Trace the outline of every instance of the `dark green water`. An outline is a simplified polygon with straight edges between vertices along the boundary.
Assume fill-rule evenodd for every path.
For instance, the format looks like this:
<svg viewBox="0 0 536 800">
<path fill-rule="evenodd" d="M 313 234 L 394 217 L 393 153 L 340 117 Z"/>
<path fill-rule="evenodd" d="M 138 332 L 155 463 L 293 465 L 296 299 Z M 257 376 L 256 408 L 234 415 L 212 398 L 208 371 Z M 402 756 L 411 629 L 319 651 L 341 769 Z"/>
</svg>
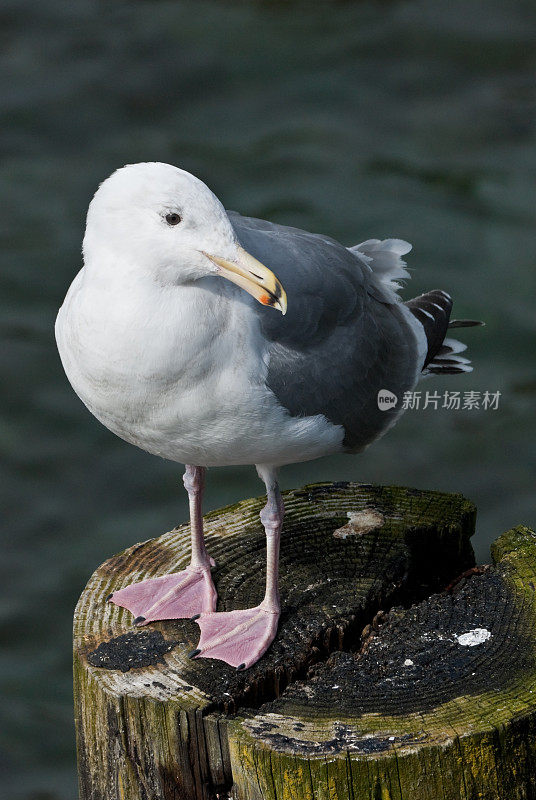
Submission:
<svg viewBox="0 0 536 800">
<path fill-rule="evenodd" d="M 488 327 L 465 332 L 476 371 L 471 375 L 425 382 L 423 390 L 502 391 L 498 411 L 409 411 L 394 430 L 361 457 L 341 457 L 285 469 L 281 477 L 285 488 L 318 479 L 353 479 L 461 491 L 478 503 L 479 521 L 475 543 L 479 559 L 487 560 L 489 543 L 505 528 L 523 521 L 534 524 L 535 418 L 536 391 L 535 346 L 536 12 L 531 2 L 382 2 L 377 3 L 83 2 L 5 0 L 0 10 L 2 91 L 0 184 L 2 249 L 0 326 L 3 334 L 0 439 L 4 520 L 0 568 L 0 793 L 10 800 L 69 800 L 75 796 L 70 664 L 72 609 L 94 566 L 125 546 L 167 530 L 187 517 L 179 469 L 122 443 L 98 424 L 75 397 L 62 373 L 53 338 L 54 315 L 79 265 L 85 210 L 96 184 L 122 163 L 159 159 L 182 166 L 206 180 L 229 208 L 334 235 L 349 245 L 370 237 L 401 236 L 415 244 L 409 263 L 415 274 L 405 296 L 443 287 L 455 297 L 455 315 L 484 318 Z M 260 493 L 261 486 L 252 467 L 210 470 L 207 509 Z"/>
</svg>

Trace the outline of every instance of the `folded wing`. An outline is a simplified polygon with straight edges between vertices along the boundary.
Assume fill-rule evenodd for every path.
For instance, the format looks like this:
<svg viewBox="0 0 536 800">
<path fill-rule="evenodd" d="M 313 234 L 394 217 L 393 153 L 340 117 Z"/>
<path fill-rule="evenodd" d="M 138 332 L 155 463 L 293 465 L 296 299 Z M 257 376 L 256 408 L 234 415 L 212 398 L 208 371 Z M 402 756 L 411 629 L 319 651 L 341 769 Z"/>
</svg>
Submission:
<svg viewBox="0 0 536 800">
<path fill-rule="evenodd" d="M 363 253 L 351 251 L 331 238 L 238 215 L 230 211 L 229 216 L 241 245 L 275 272 L 287 292 L 288 308 L 286 316 L 266 312 L 262 307 L 256 308 L 262 331 L 268 342 L 269 360 L 267 383 L 281 404 L 294 416 L 325 415 L 331 422 L 344 426 L 346 450 L 356 451 L 363 448 L 391 425 L 399 412 L 403 393 L 414 387 L 422 366 L 422 351 L 411 315 L 395 294 L 368 265 Z M 378 409 L 377 396 L 379 389 L 386 389 L 400 398 L 397 407 L 386 411 Z"/>
</svg>

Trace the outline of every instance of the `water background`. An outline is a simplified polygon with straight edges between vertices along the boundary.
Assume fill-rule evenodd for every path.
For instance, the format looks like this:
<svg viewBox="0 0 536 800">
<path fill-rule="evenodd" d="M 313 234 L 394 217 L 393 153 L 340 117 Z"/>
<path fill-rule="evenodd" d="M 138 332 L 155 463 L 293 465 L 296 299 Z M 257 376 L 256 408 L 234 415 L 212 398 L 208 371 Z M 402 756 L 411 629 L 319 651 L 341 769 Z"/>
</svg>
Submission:
<svg viewBox="0 0 536 800">
<path fill-rule="evenodd" d="M 455 316 L 484 318 L 488 327 L 463 333 L 476 369 L 472 375 L 427 381 L 422 390 L 501 391 L 498 411 L 409 411 L 394 429 L 361 457 L 339 457 L 284 469 L 281 477 L 284 488 L 322 479 L 354 479 L 463 492 L 478 504 L 479 518 L 475 544 L 479 560 L 487 560 L 489 543 L 504 529 L 521 522 L 534 523 L 536 282 L 535 201 L 536 11 L 533 3 L 468 0 L 360 3 L 153 2 L 116 2 L 4 0 L 1 10 L 0 198 L 2 375 L 0 433 L 3 521 L 0 568 L 0 795 L 11 800 L 70 800 L 76 796 L 71 694 L 71 617 L 75 602 L 92 570 L 109 555 L 186 520 L 187 506 L 178 468 L 121 442 L 94 420 L 74 395 L 62 373 L 53 338 L 54 315 L 78 269 L 86 206 L 98 182 L 128 161 L 159 160 L 178 164 L 203 178 L 230 208 L 333 235 L 348 245 L 370 237 L 402 236 L 414 244 L 409 263 L 414 275 L 405 297 L 442 287 L 455 297 Z M 252 467 L 209 470 L 206 509 L 261 493 L 262 487 Z"/>
</svg>

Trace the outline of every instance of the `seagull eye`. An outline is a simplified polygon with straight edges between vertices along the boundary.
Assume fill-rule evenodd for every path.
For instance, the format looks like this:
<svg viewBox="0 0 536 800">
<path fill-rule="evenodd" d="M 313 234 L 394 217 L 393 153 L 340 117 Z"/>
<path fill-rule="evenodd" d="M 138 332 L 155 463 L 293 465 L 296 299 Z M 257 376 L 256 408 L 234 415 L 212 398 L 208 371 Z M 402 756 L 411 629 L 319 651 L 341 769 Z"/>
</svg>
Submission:
<svg viewBox="0 0 536 800">
<path fill-rule="evenodd" d="M 181 218 L 179 214 L 177 213 L 174 212 L 166 214 L 165 219 L 168 224 L 172 226 L 174 226 L 180 223 L 181 222 Z"/>
</svg>

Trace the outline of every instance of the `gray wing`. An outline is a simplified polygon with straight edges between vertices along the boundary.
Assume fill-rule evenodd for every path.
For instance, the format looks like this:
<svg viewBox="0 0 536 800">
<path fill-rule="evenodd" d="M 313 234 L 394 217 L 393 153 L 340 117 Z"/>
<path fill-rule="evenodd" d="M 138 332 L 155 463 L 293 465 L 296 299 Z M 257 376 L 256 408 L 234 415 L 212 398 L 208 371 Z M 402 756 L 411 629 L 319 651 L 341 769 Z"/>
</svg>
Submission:
<svg viewBox="0 0 536 800">
<path fill-rule="evenodd" d="M 371 269 L 358 256 L 331 238 L 227 212 L 237 236 L 243 247 L 273 271 L 287 292 L 288 308 L 285 317 L 255 303 L 263 333 L 269 342 L 270 358 L 267 383 L 282 405 L 294 416 L 324 415 L 333 423 L 342 425 L 345 431 L 344 448 L 353 451 L 360 450 L 390 426 L 401 406 L 403 393 L 415 386 L 419 357 L 416 338 L 401 303 L 393 301 Z M 379 389 L 386 389 L 398 396 L 397 408 L 385 411 L 378 409 L 377 396 Z"/>
</svg>

